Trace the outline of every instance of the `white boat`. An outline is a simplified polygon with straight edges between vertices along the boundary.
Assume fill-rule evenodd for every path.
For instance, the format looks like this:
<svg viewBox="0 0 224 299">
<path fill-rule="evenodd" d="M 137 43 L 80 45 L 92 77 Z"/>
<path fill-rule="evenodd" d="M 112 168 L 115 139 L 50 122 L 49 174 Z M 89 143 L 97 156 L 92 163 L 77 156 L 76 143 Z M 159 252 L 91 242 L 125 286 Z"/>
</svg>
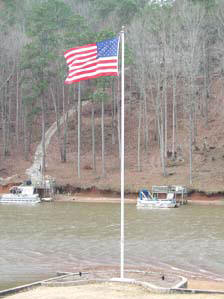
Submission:
<svg viewBox="0 0 224 299">
<path fill-rule="evenodd" d="M 11 188 L 10 189 L 10 193 L 1 195 L 0 198 L 0 203 L 38 203 L 41 201 L 38 193 L 36 193 L 36 191 L 34 187 L 30 185 L 29 186 L 25 185 L 21 185 L 19 186 L 14 186 Z"/>
<path fill-rule="evenodd" d="M 41 200 L 43 202 L 52 202 L 53 200 L 53 198 L 51 197 L 42 197 Z"/>
<path fill-rule="evenodd" d="M 177 207 L 177 205 L 174 192 L 171 192 L 167 193 L 167 197 L 163 199 L 158 199 L 157 197 L 153 197 L 149 191 L 145 189 L 141 190 L 140 190 L 138 195 L 136 208 L 147 208 L 151 209 L 156 208 L 172 208 Z"/>
</svg>

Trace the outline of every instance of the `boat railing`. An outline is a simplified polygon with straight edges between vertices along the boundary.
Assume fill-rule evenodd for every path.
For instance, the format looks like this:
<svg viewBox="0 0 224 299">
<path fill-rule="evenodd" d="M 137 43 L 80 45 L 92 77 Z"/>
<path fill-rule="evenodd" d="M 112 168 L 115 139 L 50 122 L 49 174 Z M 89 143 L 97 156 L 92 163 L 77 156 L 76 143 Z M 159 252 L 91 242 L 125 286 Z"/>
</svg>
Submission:
<svg viewBox="0 0 224 299">
<path fill-rule="evenodd" d="M 173 197 L 179 202 L 183 204 L 187 202 L 187 201 L 185 198 L 188 192 L 187 193 L 187 189 L 185 186 L 177 185 L 169 185 L 165 186 L 152 186 L 152 192 L 153 196 L 160 197 L 160 194 L 162 198 L 166 197 L 166 200 L 169 193 L 173 194 Z"/>
<path fill-rule="evenodd" d="M 152 192 L 155 193 L 164 193 L 175 192 L 177 194 L 187 194 L 187 188 L 185 186 L 173 185 L 169 185 L 167 186 L 152 186 Z"/>
<path fill-rule="evenodd" d="M 152 193 L 168 193 L 169 189 L 169 186 L 152 186 Z"/>
</svg>

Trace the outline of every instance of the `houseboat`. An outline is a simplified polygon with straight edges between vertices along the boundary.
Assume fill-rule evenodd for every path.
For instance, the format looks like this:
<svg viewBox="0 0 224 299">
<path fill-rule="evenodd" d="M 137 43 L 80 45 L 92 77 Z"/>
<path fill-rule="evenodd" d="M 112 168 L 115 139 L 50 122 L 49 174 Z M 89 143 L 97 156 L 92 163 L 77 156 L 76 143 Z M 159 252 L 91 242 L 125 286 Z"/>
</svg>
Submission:
<svg viewBox="0 0 224 299">
<path fill-rule="evenodd" d="M 139 208 L 146 208 L 150 209 L 157 208 L 173 208 L 177 207 L 177 205 L 174 192 L 168 192 L 166 198 L 160 199 L 155 196 L 151 196 L 153 195 L 146 189 L 141 189 L 138 194 L 137 203 L 136 207 Z"/>
<path fill-rule="evenodd" d="M 21 185 L 19 186 L 12 186 L 14 187 L 10 188 L 9 193 L 5 194 L 2 194 L 0 197 L 0 203 L 32 203 L 32 204 L 41 202 L 39 195 L 33 185 Z"/>
</svg>

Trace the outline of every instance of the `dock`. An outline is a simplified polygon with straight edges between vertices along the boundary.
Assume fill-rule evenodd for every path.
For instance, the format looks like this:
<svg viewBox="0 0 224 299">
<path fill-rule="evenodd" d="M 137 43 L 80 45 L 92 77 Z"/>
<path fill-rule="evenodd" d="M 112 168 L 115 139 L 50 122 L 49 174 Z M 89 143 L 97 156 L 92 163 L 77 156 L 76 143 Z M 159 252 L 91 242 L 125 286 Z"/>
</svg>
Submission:
<svg viewBox="0 0 224 299">
<path fill-rule="evenodd" d="M 37 192 L 41 198 L 42 201 L 51 201 L 53 198 L 55 194 L 56 187 L 56 183 L 54 179 L 50 177 L 46 176 L 45 177 L 45 178 L 41 180 L 34 180 L 33 179 L 32 184 L 35 188 Z"/>
</svg>

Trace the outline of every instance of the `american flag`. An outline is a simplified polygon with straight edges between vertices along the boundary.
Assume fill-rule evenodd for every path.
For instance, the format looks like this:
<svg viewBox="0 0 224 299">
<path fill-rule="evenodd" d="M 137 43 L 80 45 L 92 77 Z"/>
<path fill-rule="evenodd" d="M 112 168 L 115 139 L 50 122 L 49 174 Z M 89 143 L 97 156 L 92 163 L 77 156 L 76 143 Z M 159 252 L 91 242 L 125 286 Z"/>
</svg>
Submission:
<svg viewBox="0 0 224 299">
<path fill-rule="evenodd" d="M 65 81 L 65 84 L 71 84 L 82 80 L 86 80 L 103 76 L 118 76 L 118 58 L 119 38 L 113 38 L 111 39 L 102 41 L 95 44 L 90 44 L 67 50 L 64 54 L 64 56 L 68 65 L 69 69 L 68 75 Z"/>
</svg>

